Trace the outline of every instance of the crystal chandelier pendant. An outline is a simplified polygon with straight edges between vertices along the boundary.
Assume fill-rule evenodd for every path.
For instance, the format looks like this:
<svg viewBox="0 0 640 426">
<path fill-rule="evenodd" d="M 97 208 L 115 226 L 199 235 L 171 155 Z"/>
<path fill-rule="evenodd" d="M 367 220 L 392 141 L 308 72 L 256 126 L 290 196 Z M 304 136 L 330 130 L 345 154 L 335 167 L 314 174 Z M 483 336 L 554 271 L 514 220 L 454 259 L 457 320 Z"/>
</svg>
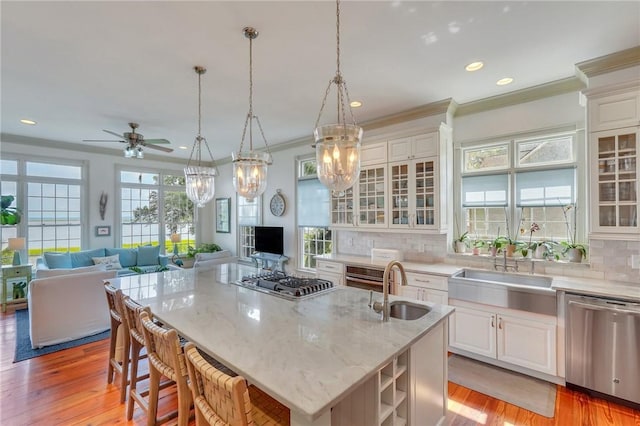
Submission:
<svg viewBox="0 0 640 426">
<path fill-rule="evenodd" d="M 237 153 L 232 153 L 233 167 L 233 184 L 236 191 L 239 195 L 244 197 L 250 202 L 266 190 L 267 183 L 268 165 L 271 164 L 271 157 L 268 153 L 252 152 L 239 152 Z"/>
<path fill-rule="evenodd" d="M 205 138 L 201 136 L 201 75 L 205 73 L 206 69 L 197 65 L 194 70 L 198 75 L 198 132 L 190 156 L 187 166 L 184 168 L 185 180 L 185 188 L 187 196 L 197 207 L 201 208 L 208 202 L 212 200 L 215 194 L 215 179 L 218 170 L 214 167 L 203 166 L 201 161 L 202 155 L 202 146 L 204 145 L 209 154 L 212 164 L 214 161 L 207 142 Z M 192 161 L 197 164 L 192 165 Z"/>
<path fill-rule="evenodd" d="M 264 193 L 266 189 L 267 183 L 268 166 L 272 164 L 272 160 L 267 141 L 264 134 L 259 118 L 253 114 L 252 45 L 254 39 L 258 37 L 258 31 L 254 28 L 250 27 L 246 27 L 242 30 L 245 36 L 249 41 L 249 110 L 245 122 L 240 147 L 238 152 L 232 152 L 233 174 L 233 183 L 236 193 L 250 201 Z M 253 120 L 255 120 L 266 147 L 266 152 L 255 152 L 253 149 Z M 243 151 L 243 146 L 248 129 L 249 131 L 249 151 Z"/>
<path fill-rule="evenodd" d="M 360 145 L 364 129 L 357 125 L 351 109 L 349 95 L 346 83 L 341 74 L 340 69 L 340 2 L 336 0 L 337 29 L 336 33 L 337 45 L 336 55 L 337 59 L 337 69 L 335 77 L 329 82 L 316 123 L 314 133 L 316 155 L 317 173 L 320 182 L 336 194 L 341 194 L 357 182 L 360 172 Z M 332 84 L 337 86 L 337 111 L 338 123 L 319 126 L 320 119 Z M 352 124 L 347 124 L 345 100 L 347 104 Z"/>
<path fill-rule="evenodd" d="M 363 132 L 361 127 L 349 124 L 332 124 L 315 128 L 314 135 L 316 143 L 316 154 L 317 174 L 319 181 L 335 193 L 341 193 L 353 186 L 359 177 L 360 167 L 360 142 Z"/>
</svg>

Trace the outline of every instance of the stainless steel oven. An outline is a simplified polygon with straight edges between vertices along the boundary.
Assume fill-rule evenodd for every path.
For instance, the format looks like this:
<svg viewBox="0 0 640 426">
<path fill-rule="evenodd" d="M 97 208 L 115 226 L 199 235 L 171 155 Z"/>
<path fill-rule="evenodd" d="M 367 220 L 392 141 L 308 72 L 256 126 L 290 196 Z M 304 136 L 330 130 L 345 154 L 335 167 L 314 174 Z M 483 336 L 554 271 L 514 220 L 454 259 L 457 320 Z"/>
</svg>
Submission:
<svg viewBox="0 0 640 426">
<path fill-rule="evenodd" d="M 359 288 L 367 290 L 372 290 L 378 292 L 383 292 L 384 268 L 369 267 L 346 265 L 345 272 L 345 285 L 347 286 Z M 393 288 L 393 281 L 394 273 L 390 271 L 389 283 L 391 292 Z"/>
</svg>

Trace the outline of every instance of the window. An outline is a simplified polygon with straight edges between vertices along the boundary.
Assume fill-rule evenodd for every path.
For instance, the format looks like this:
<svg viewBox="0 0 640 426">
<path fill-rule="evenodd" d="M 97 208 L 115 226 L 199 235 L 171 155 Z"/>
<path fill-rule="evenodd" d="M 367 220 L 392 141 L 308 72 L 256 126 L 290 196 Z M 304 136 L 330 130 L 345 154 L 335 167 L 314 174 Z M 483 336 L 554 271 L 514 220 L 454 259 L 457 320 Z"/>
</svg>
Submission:
<svg viewBox="0 0 640 426">
<path fill-rule="evenodd" d="M 316 265 L 315 256 L 332 252 L 332 233 L 328 228 L 330 221 L 330 213 L 329 209 L 330 197 L 329 191 L 318 179 L 316 173 L 316 164 L 315 159 L 306 158 L 298 160 L 297 205 L 297 219 L 299 242 L 298 266 L 302 269 L 315 269 Z"/>
<path fill-rule="evenodd" d="M 40 256 L 46 251 L 79 251 L 82 247 L 83 237 L 82 220 L 84 209 L 84 193 L 83 176 L 85 172 L 83 164 L 79 162 L 58 161 L 54 163 L 36 160 L 3 159 L 1 165 L 2 180 L 0 184 L 0 194 L 5 195 L 13 195 L 15 199 L 11 206 L 21 206 L 22 218 L 20 224 L 2 227 L 1 232 L 2 246 L 6 248 L 7 238 L 26 235 L 29 263 L 35 263 L 36 258 Z"/>
<path fill-rule="evenodd" d="M 255 231 L 254 227 L 261 224 L 261 201 L 262 197 L 257 197 L 250 201 L 241 196 L 237 196 L 238 250 L 237 250 L 239 259 L 249 261 L 251 260 L 250 256 L 255 252 Z"/>
<path fill-rule="evenodd" d="M 576 202 L 576 185 L 575 132 L 534 138 L 516 139 L 506 143 L 477 145 L 462 148 L 461 206 L 464 223 L 469 234 L 482 239 L 492 239 L 499 235 L 518 239 L 522 228 L 527 232 L 532 222 L 538 223 L 540 230 L 533 235 L 533 240 L 544 240 L 565 241 L 567 237 L 562 207 Z"/>
<path fill-rule="evenodd" d="M 195 247 L 196 243 L 195 238 L 194 219 L 195 211 L 193 203 L 188 199 L 185 190 L 185 179 L 183 175 L 154 171 L 143 172 L 120 170 L 121 214 L 120 238 L 122 247 L 135 247 L 145 244 L 159 245 L 167 250 L 174 247 L 169 238 L 174 233 L 181 235 L 181 242 L 177 244 L 179 252 L 185 253 L 190 245 Z"/>
</svg>

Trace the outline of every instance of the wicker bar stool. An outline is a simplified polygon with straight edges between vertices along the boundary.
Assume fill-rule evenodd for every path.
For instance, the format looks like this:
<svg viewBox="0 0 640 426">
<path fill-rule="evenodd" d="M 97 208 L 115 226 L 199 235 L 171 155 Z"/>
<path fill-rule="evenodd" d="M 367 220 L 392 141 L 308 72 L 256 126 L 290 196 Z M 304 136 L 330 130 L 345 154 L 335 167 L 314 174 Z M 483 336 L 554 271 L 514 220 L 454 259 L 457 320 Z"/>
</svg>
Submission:
<svg viewBox="0 0 640 426">
<path fill-rule="evenodd" d="M 164 329 L 153 322 L 148 312 L 142 311 L 139 316 L 143 327 L 146 349 L 149 362 L 149 374 L 150 378 L 147 419 L 147 424 L 150 426 L 158 424 L 175 417 L 175 413 L 171 413 L 161 419 L 157 419 L 158 400 L 160 387 L 160 379 L 164 376 L 176 383 L 177 388 L 178 406 L 177 414 L 179 426 L 188 426 L 190 411 L 192 404 L 192 397 L 188 382 L 188 374 L 183 352 L 176 329 Z"/>
<path fill-rule="evenodd" d="M 105 284 L 105 290 L 110 314 L 111 324 L 108 373 L 108 384 L 112 383 L 116 372 L 120 375 L 120 403 L 126 402 L 126 395 L 128 380 L 128 370 L 130 359 L 130 343 L 129 328 L 124 314 L 123 301 L 123 294 L 121 290 L 115 288 L 108 284 Z M 118 334 L 121 334 L 123 346 L 122 361 L 118 361 L 116 355 L 117 340 Z"/>
<path fill-rule="evenodd" d="M 197 426 L 215 425 L 246 426 L 288 426 L 290 422 L 290 410 L 253 386 L 247 387 L 246 380 L 240 376 L 233 377 L 226 374 L 216 368 L 203 358 L 193 343 L 186 343 L 184 351 L 192 389 Z"/>
</svg>

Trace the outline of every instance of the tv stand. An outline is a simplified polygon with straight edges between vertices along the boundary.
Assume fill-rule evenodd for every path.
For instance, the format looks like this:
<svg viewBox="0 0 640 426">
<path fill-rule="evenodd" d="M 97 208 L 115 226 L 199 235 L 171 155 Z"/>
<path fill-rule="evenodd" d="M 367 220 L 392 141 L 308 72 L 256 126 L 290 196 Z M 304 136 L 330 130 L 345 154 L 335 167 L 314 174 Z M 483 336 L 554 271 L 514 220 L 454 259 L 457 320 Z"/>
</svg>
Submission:
<svg viewBox="0 0 640 426">
<path fill-rule="evenodd" d="M 254 261 L 257 267 L 264 269 L 268 269 L 274 271 L 278 271 L 285 272 L 284 267 L 284 263 L 290 259 L 287 256 L 269 253 L 259 252 L 255 252 L 250 256 Z"/>
</svg>

